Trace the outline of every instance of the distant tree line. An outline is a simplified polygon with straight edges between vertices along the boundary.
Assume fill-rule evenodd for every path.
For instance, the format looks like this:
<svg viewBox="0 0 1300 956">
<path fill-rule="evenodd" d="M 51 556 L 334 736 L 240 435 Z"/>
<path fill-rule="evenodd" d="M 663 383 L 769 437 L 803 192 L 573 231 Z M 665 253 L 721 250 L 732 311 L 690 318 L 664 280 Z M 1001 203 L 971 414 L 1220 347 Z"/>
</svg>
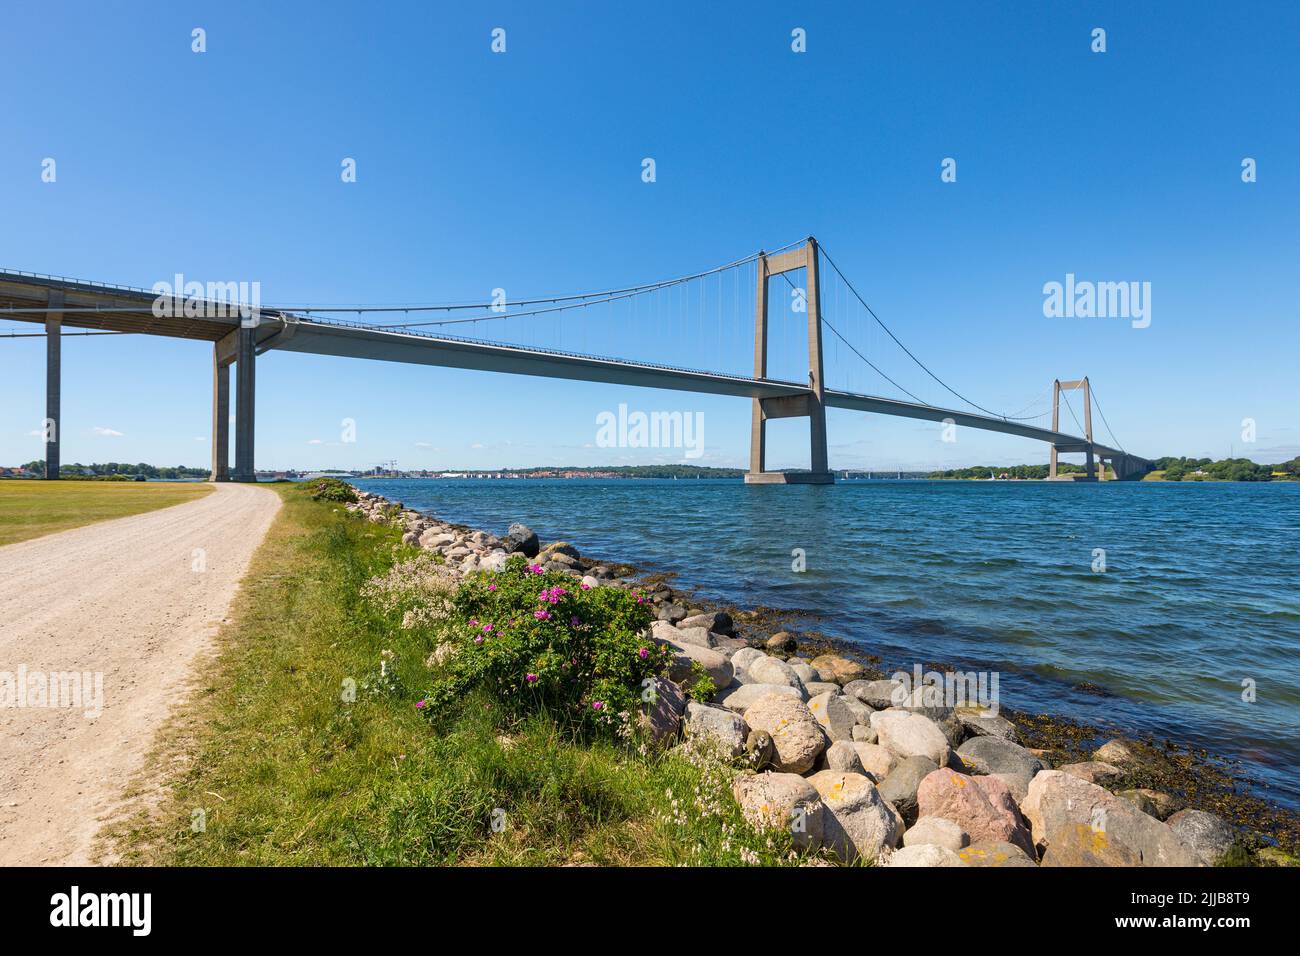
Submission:
<svg viewBox="0 0 1300 956">
<path fill-rule="evenodd" d="M 1035 465 L 1024 464 L 1011 466 L 975 466 L 964 468 L 936 471 L 929 474 L 930 478 L 984 479 L 1000 477 L 1004 475 L 1016 479 L 1047 479 L 1049 472 L 1048 464 Z M 1060 462 L 1058 466 L 1058 474 L 1083 473 L 1086 468 L 1072 463 Z"/>
<path fill-rule="evenodd" d="M 108 462 L 85 465 L 78 463 L 60 464 L 60 477 L 75 477 L 84 476 L 133 478 L 139 476 L 150 479 L 208 478 L 211 473 L 210 468 L 200 468 L 184 466 L 166 466 L 160 467 L 145 463 L 129 463 Z M 35 460 L 22 465 L 23 468 L 36 474 L 43 475 L 45 471 L 45 460 Z"/>
<path fill-rule="evenodd" d="M 1167 456 L 1156 460 L 1155 468 L 1164 472 L 1164 479 L 1170 481 L 1198 480 L 1245 481 L 1300 480 L 1300 456 L 1279 464 L 1258 464 L 1246 458 L 1233 458 L 1216 461 L 1208 458 L 1192 458 Z"/>
<path fill-rule="evenodd" d="M 1218 461 L 1208 458 L 1194 458 L 1167 456 L 1155 460 L 1154 469 L 1163 472 L 1163 479 L 1171 481 L 1195 481 L 1199 480 L 1244 481 L 1300 480 L 1300 456 L 1281 464 L 1262 465 L 1245 458 L 1226 459 Z M 992 466 L 977 466 L 931 472 L 930 478 L 984 479 L 1005 476 L 1021 479 L 1045 479 L 1050 471 L 1047 464 L 1034 465 Z M 1058 474 L 1082 473 L 1086 470 L 1082 465 L 1062 462 L 1058 464 Z"/>
</svg>

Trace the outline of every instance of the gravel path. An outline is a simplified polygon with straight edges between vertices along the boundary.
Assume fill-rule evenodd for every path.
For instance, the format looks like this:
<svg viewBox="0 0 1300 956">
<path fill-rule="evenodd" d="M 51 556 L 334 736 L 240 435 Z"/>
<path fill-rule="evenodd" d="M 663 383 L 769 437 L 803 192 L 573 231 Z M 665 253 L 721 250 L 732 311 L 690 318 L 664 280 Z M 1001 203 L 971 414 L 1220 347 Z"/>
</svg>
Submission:
<svg viewBox="0 0 1300 956">
<path fill-rule="evenodd" d="M 0 547 L 0 865 L 88 863 L 95 834 L 120 804 L 122 791 L 142 766 L 154 732 L 184 697 L 196 655 L 207 649 L 229 609 L 251 558 L 281 505 L 278 493 L 254 485 L 224 484 L 197 501 Z M 53 687 L 41 702 L 40 688 Z"/>
</svg>

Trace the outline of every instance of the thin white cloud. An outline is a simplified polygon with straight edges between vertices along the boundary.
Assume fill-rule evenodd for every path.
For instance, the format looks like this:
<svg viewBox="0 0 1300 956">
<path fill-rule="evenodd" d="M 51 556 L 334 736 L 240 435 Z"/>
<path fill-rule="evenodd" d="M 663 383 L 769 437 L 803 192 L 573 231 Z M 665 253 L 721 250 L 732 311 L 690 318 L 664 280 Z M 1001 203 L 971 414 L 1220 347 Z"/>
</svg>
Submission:
<svg viewBox="0 0 1300 956">
<path fill-rule="evenodd" d="M 323 441 L 319 439 L 312 439 L 307 441 L 307 445 L 322 445 Z"/>
<path fill-rule="evenodd" d="M 122 437 L 124 433 L 105 426 L 96 426 L 92 429 L 96 435 L 108 437 Z"/>
</svg>

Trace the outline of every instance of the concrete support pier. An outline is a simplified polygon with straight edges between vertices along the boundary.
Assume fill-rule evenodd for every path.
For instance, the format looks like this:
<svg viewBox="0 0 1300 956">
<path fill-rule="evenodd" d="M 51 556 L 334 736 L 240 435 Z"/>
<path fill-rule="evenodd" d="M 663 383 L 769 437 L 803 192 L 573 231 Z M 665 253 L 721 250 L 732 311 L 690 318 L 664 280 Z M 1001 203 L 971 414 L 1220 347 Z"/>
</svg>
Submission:
<svg viewBox="0 0 1300 956">
<path fill-rule="evenodd" d="M 755 378 L 767 378 L 768 296 L 768 279 L 804 267 L 806 274 L 806 290 L 805 303 L 808 317 L 809 377 L 810 392 L 806 395 L 753 400 L 750 467 L 743 481 L 748 484 L 833 484 L 835 479 L 828 467 L 824 391 L 818 260 L 816 239 L 810 236 L 805 246 L 774 256 L 760 255 L 757 265 L 757 281 L 755 340 Z M 804 417 L 809 419 L 810 447 L 810 472 L 770 472 L 766 470 L 766 425 L 769 418 Z"/>
<path fill-rule="evenodd" d="M 233 481 L 256 481 L 254 461 L 255 387 L 255 328 L 241 327 L 238 331 L 236 358 L 237 371 L 236 384 L 236 413 L 235 432 L 236 460 Z"/>
<path fill-rule="evenodd" d="M 43 427 L 45 442 L 45 468 L 44 479 L 49 480 L 58 480 L 60 476 L 61 386 L 61 329 L 63 316 L 62 312 L 46 312 L 47 364 L 46 417 Z M 48 304 L 51 309 L 62 308 L 65 300 L 62 290 L 52 290 L 48 296 Z"/>
<path fill-rule="evenodd" d="M 220 347 L 214 343 L 213 374 L 212 468 L 210 481 L 230 481 L 229 465 L 230 363 L 222 360 Z"/>
</svg>

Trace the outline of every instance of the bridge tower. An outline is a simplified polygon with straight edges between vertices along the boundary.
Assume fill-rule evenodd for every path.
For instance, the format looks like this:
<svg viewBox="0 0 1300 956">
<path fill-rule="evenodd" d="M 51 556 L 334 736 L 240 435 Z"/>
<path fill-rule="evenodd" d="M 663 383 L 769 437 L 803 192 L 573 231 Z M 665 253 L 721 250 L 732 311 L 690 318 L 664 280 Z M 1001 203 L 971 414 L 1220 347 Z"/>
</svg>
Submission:
<svg viewBox="0 0 1300 956">
<path fill-rule="evenodd" d="M 1095 466 L 1093 436 L 1091 413 L 1091 392 L 1089 380 L 1087 376 L 1079 380 L 1062 382 L 1058 379 L 1054 381 L 1052 408 L 1052 431 L 1060 432 L 1059 408 L 1061 391 L 1082 390 L 1084 402 L 1084 428 L 1087 445 L 1081 449 L 1071 447 L 1064 450 L 1071 451 L 1084 450 L 1086 457 L 1085 480 L 1097 480 L 1097 471 Z M 1050 449 L 1049 480 L 1058 480 L 1058 445 L 1053 443 Z M 1102 476 L 1105 472 L 1105 462 L 1103 458 L 1102 463 Z"/>
<path fill-rule="evenodd" d="M 806 277 L 805 298 L 808 320 L 808 394 L 773 398 L 753 398 L 750 467 L 744 479 L 747 484 L 833 484 L 835 479 L 828 467 L 824 391 L 817 241 L 811 235 L 804 246 L 770 257 L 762 253 L 757 260 L 757 286 L 755 340 L 755 378 L 767 378 L 768 278 L 804 268 Z M 809 472 L 766 472 L 766 424 L 770 418 L 805 417 L 809 419 L 811 455 Z"/>
</svg>

